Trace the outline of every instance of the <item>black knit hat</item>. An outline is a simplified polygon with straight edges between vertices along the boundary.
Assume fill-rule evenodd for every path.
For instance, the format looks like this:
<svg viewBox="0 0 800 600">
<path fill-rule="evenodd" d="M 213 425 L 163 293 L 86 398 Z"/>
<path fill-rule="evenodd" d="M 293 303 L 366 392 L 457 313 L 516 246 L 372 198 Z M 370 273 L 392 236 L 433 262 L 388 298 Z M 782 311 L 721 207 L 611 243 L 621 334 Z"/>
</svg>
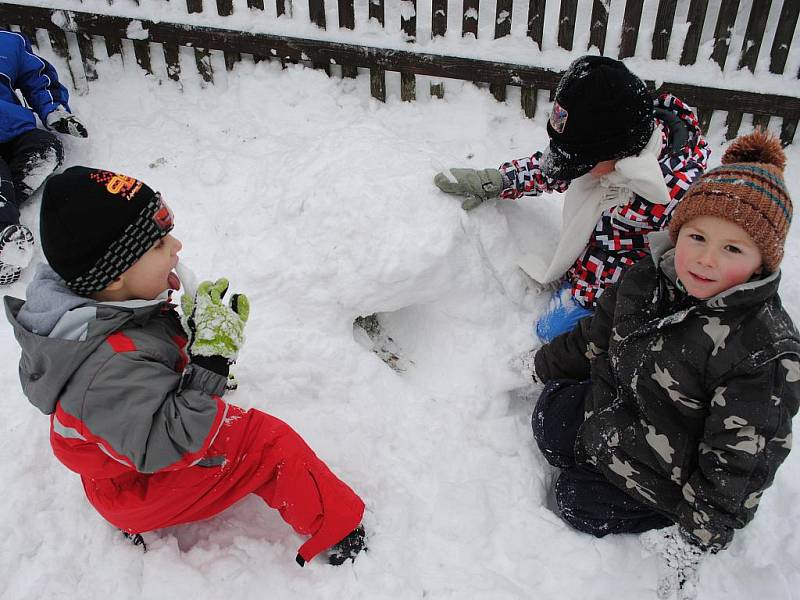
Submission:
<svg viewBox="0 0 800 600">
<path fill-rule="evenodd" d="M 76 166 L 48 179 L 44 189 L 40 221 L 40 236 L 43 252 L 50 265 L 76 294 L 87 295 L 102 290 L 129 268 L 151 248 L 154 242 L 167 234 L 173 228 L 172 214 L 160 196 L 144 183 L 129 176 L 98 169 Z"/>
<path fill-rule="evenodd" d="M 601 161 L 617 159 L 639 154 L 651 137 L 654 127 L 654 103 L 642 80 L 628 70 L 622 62 L 602 56 L 584 56 L 574 61 L 563 75 L 556 90 L 555 100 L 547 127 L 550 143 L 542 158 L 541 165 L 543 174 L 553 179 L 570 180 L 585 174 Z"/>
</svg>

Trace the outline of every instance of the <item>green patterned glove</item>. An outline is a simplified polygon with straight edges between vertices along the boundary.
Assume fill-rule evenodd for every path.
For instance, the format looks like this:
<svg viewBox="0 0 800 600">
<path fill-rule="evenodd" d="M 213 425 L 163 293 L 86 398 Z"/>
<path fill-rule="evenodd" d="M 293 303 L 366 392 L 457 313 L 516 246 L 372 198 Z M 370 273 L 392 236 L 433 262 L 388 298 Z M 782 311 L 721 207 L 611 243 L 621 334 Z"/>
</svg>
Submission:
<svg viewBox="0 0 800 600">
<path fill-rule="evenodd" d="M 189 336 L 188 352 L 192 356 L 220 356 L 231 362 L 235 361 L 239 350 L 244 342 L 244 327 L 249 315 L 249 302 L 244 294 L 234 294 L 227 305 L 223 303 L 222 298 L 228 290 L 228 279 L 220 278 L 216 282 L 204 281 L 199 285 L 195 296 L 184 295 L 181 299 L 184 327 Z"/>
<path fill-rule="evenodd" d="M 484 200 L 499 196 L 503 189 L 503 174 L 497 169 L 489 168 L 480 170 L 460 168 L 452 168 L 439 173 L 434 178 L 434 182 L 437 187 L 447 193 L 461 195 L 467 197 L 462 203 L 463 210 L 471 210 L 481 204 Z"/>
</svg>

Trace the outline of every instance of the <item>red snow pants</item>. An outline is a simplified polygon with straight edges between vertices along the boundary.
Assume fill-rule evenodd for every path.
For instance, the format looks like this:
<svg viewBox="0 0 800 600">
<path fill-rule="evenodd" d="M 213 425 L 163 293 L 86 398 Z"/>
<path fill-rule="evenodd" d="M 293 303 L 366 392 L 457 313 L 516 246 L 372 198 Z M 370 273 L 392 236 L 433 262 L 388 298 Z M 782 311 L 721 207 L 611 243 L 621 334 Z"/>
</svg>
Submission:
<svg viewBox="0 0 800 600">
<path fill-rule="evenodd" d="M 290 426 L 278 419 L 255 409 L 246 411 L 234 405 L 228 405 L 228 413 L 202 464 L 218 462 L 217 466 L 193 466 L 188 468 L 151 474 L 133 472 L 107 479 L 82 478 L 85 491 L 90 502 L 107 521 L 129 533 L 139 533 L 213 517 L 250 493 L 258 495 L 300 534 L 312 536 L 297 551 L 306 562 L 347 536 L 361 521 L 365 504 L 354 491 L 334 475 Z"/>
</svg>

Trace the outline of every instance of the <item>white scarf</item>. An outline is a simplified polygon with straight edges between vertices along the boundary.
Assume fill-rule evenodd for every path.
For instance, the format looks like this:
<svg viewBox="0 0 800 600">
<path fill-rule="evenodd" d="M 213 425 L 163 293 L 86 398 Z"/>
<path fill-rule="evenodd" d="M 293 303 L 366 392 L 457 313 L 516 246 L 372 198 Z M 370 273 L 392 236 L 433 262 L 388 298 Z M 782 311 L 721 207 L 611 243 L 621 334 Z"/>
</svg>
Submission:
<svg viewBox="0 0 800 600">
<path fill-rule="evenodd" d="M 624 206 L 630 201 L 632 194 L 636 194 L 655 204 L 668 204 L 670 199 L 658 161 L 662 148 L 662 127 L 657 126 L 641 154 L 617 160 L 614 171 L 599 178 L 589 173 L 572 181 L 565 195 L 562 213 L 562 230 L 558 245 L 548 265 L 542 256 L 532 253 L 521 256 L 517 263 L 528 275 L 541 284 L 546 284 L 561 278 L 583 251 L 601 215 L 608 209 Z"/>
</svg>

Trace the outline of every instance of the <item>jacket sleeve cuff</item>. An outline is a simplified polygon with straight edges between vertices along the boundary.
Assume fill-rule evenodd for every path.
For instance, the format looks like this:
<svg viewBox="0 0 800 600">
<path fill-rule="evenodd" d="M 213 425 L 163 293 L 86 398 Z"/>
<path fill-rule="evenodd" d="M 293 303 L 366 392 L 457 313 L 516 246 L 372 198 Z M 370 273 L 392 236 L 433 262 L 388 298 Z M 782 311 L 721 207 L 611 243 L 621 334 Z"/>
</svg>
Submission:
<svg viewBox="0 0 800 600">
<path fill-rule="evenodd" d="M 221 396 L 225 393 L 227 378 L 219 374 L 193 363 L 189 363 L 184 370 L 181 378 L 180 389 L 189 389 L 201 391 L 210 395 Z"/>
</svg>

